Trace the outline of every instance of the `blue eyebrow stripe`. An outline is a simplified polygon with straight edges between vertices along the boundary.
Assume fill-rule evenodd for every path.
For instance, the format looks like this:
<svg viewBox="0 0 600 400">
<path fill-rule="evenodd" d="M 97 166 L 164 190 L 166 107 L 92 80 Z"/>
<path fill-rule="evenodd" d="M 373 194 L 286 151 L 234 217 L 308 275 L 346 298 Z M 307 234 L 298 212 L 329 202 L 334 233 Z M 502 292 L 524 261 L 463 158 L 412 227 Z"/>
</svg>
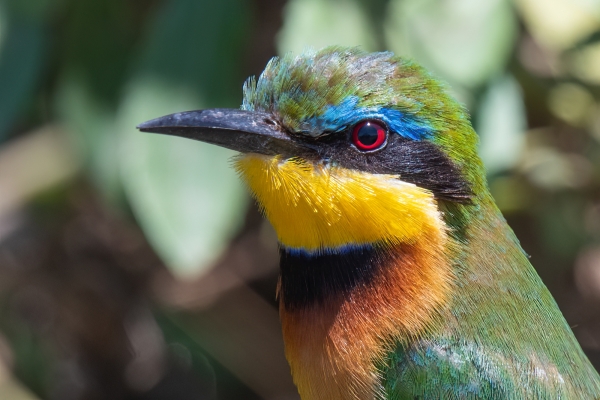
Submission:
<svg viewBox="0 0 600 400">
<path fill-rule="evenodd" d="M 429 138 L 433 133 L 431 127 L 417 121 L 398 110 L 381 107 L 362 107 L 358 106 L 358 97 L 354 96 L 350 96 L 338 105 L 332 105 L 328 106 L 323 114 L 317 117 L 312 117 L 301 125 L 304 131 L 319 133 L 326 131 L 338 132 L 365 119 L 377 119 L 386 123 L 390 130 L 406 138 L 417 141 Z"/>
<path fill-rule="evenodd" d="M 380 119 L 384 121 L 392 131 L 406 138 L 411 139 L 416 141 L 429 138 L 432 136 L 432 129 L 428 126 L 423 126 L 416 121 L 406 116 L 401 112 L 397 110 L 385 108 L 381 108 L 379 112 L 382 116 Z M 378 118 L 375 116 L 365 116 L 365 118 Z"/>
</svg>

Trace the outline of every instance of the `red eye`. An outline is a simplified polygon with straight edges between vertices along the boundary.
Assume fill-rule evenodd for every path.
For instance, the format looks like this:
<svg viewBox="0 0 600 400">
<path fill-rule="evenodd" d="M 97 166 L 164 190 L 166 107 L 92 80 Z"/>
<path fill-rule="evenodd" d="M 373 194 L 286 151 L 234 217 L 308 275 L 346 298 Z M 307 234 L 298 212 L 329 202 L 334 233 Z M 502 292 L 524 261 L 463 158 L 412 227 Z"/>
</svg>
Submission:
<svg viewBox="0 0 600 400">
<path fill-rule="evenodd" d="M 352 139 L 353 144 L 360 150 L 367 151 L 375 150 L 383 146 L 386 142 L 387 132 L 383 125 L 376 121 L 365 121 L 356 125 L 353 130 Z"/>
</svg>

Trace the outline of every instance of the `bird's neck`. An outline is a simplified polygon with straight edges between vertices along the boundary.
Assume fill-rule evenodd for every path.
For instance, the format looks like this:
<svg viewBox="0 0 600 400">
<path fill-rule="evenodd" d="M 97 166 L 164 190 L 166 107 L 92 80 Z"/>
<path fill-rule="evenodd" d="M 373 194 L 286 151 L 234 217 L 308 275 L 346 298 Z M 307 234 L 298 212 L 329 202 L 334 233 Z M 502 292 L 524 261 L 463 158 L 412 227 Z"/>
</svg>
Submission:
<svg viewBox="0 0 600 400">
<path fill-rule="evenodd" d="M 314 164 L 292 159 L 247 155 L 236 160 L 236 167 L 277 232 L 281 248 L 281 278 L 279 290 L 282 322 L 287 356 L 295 380 L 303 399 L 371 399 L 382 390 L 376 366 L 395 343 L 421 336 L 431 327 L 447 302 L 452 290 L 453 272 L 450 261 L 455 248 L 432 193 L 402 180 L 397 176 L 362 172 L 325 164 Z"/>
<path fill-rule="evenodd" d="M 373 399 L 383 392 L 377 366 L 396 343 L 409 341 L 425 334 L 439 319 L 439 313 L 450 297 L 452 276 L 447 252 L 448 238 L 431 231 L 412 243 L 386 247 L 371 246 L 345 247 L 343 251 L 314 255 L 281 248 L 280 309 L 287 358 L 290 364 L 295 382 L 303 399 Z"/>
<path fill-rule="evenodd" d="M 470 330 L 475 339 L 480 329 L 490 329 L 489 338 L 506 331 L 506 324 L 519 323 L 518 319 L 505 317 L 505 325 L 482 326 L 482 313 L 504 312 L 497 304 L 506 301 L 525 310 L 532 307 L 528 303 L 542 295 L 543 302 L 553 302 L 542 283 L 537 278 L 509 227 L 486 191 L 476 203 L 445 209 L 445 224 L 452 226 L 450 238 L 432 230 L 412 242 L 391 246 L 348 246 L 336 251 L 314 255 L 281 247 L 280 310 L 287 357 L 296 383 L 303 399 L 368 399 L 383 398 L 381 370 L 389 353 L 399 346 L 407 347 L 420 339 L 433 339 L 450 331 L 464 334 Z M 555 322 L 561 323 L 562 317 L 557 313 Z"/>
</svg>

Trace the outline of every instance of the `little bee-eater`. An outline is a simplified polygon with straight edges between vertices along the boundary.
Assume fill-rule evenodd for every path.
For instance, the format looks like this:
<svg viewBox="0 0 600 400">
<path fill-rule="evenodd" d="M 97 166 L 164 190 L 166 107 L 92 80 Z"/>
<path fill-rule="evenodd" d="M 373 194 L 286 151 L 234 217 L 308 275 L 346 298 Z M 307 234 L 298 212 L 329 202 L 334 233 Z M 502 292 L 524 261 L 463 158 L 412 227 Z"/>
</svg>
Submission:
<svg viewBox="0 0 600 400">
<path fill-rule="evenodd" d="M 272 59 L 259 78 L 246 81 L 242 109 L 214 109 L 177 113 L 143 123 L 139 130 L 186 137 L 240 151 L 234 166 L 278 234 L 281 270 L 278 291 L 285 350 L 301 399 L 600 399 L 600 378 L 584 354 L 550 293 L 541 281 L 494 202 L 487 187 L 484 168 L 477 154 L 477 138 L 464 108 L 448 94 L 444 86 L 420 66 L 387 52 L 368 53 L 355 49 L 331 47 L 320 51 Z"/>
</svg>

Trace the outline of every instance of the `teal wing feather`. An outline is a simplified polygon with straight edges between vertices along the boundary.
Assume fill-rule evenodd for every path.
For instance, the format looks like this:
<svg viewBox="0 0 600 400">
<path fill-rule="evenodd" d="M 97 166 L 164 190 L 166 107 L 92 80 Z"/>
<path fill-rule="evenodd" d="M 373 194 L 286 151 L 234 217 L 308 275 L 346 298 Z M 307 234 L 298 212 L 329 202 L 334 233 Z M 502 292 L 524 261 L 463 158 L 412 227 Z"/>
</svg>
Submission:
<svg viewBox="0 0 600 400">
<path fill-rule="evenodd" d="M 434 341 L 421 341 L 404 350 L 400 350 L 391 356 L 385 384 L 388 399 L 398 400 L 405 399 L 520 399 L 528 398 L 545 399 L 573 398 L 572 388 L 567 384 L 555 366 L 546 360 L 533 359 L 529 360 L 512 357 L 507 359 L 505 352 L 482 346 L 474 342 L 448 339 L 438 339 Z"/>
</svg>

